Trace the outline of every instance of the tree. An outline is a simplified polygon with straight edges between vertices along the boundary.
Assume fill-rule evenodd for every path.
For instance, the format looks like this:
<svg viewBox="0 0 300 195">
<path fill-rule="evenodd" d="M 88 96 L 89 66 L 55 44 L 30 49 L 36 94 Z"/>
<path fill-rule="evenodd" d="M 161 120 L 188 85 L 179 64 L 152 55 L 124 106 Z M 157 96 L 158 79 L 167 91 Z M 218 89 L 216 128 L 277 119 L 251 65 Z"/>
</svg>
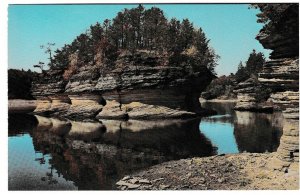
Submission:
<svg viewBox="0 0 300 195">
<path fill-rule="evenodd" d="M 202 70 L 203 68 L 207 68 L 213 73 L 219 57 L 210 46 L 205 34 L 202 29 L 195 29 L 192 22 L 186 19 L 181 22 L 174 18 L 168 21 L 165 16 L 163 10 L 153 7 L 147 10 L 141 5 L 131 9 L 125 9 L 117 13 L 116 17 L 111 20 L 105 19 L 102 24 L 97 22 L 95 25 L 91 25 L 87 31 L 79 35 L 69 44 L 55 50 L 53 56 L 51 46 L 48 50 L 51 61 L 51 68 L 64 69 L 67 73 L 65 78 L 68 79 L 82 66 L 87 65 L 95 65 L 102 69 L 111 70 L 115 65 L 117 57 L 121 53 L 129 51 L 132 55 L 138 50 L 148 50 L 149 54 L 153 52 L 163 58 L 158 64 L 163 65 L 170 64 L 184 66 L 191 66 L 194 72 Z M 70 66 L 71 61 L 76 62 Z M 70 59 L 76 56 L 76 60 Z"/>
<path fill-rule="evenodd" d="M 194 33 L 193 38 L 193 45 L 195 46 L 196 50 L 194 57 L 194 63 L 193 61 L 194 70 L 198 70 L 199 68 L 204 67 L 208 68 L 213 74 L 216 74 L 214 70 L 217 65 L 217 61 L 219 60 L 220 56 L 216 55 L 215 50 L 214 52 L 213 48 L 209 47 L 209 41 L 206 37 L 205 34 L 201 28 L 199 28 L 199 29 L 193 32 Z"/>
<path fill-rule="evenodd" d="M 52 47 L 56 44 L 54 43 L 49 43 L 49 42 L 45 45 L 41 45 L 40 47 L 42 50 L 43 48 L 45 53 L 49 53 L 49 57 L 50 63 L 48 64 L 51 68 L 53 66 L 53 62 L 52 59 L 53 61 L 52 56 Z"/>
<path fill-rule="evenodd" d="M 246 69 L 249 74 L 249 77 L 252 74 L 257 77 L 259 72 L 261 71 L 265 62 L 265 58 L 262 52 L 257 53 L 254 49 L 251 54 L 249 56 L 248 60 L 246 62 Z"/>
<path fill-rule="evenodd" d="M 103 29 L 100 23 L 97 22 L 95 25 L 91 25 L 90 28 L 90 32 L 92 41 L 94 42 L 98 42 L 103 36 Z"/>
<path fill-rule="evenodd" d="M 39 61 L 38 64 L 32 66 L 35 68 L 39 68 L 41 71 L 42 73 L 44 70 L 44 64 L 46 63 Z"/>
<path fill-rule="evenodd" d="M 93 59 L 93 46 L 90 37 L 85 33 L 81 33 L 77 38 L 78 47 L 77 45 L 78 51 L 78 57 L 80 62 L 84 64 L 86 64 L 92 61 Z"/>
<path fill-rule="evenodd" d="M 179 43 L 181 46 L 181 47 L 183 50 L 189 48 L 191 45 L 193 41 L 193 35 L 194 31 L 193 24 L 187 19 L 183 19 L 183 20 L 180 26 L 180 39 Z"/>
<path fill-rule="evenodd" d="M 238 83 L 244 81 L 249 78 L 249 75 L 246 69 L 243 65 L 242 61 L 241 60 L 238 66 L 238 69 L 235 75 L 236 76 L 236 80 Z"/>
<path fill-rule="evenodd" d="M 265 62 L 265 58 L 262 52 L 257 53 L 254 49 L 250 54 L 246 62 L 245 61 L 245 66 L 243 66 L 242 62 L 239 63 L 237 73 L 236 71 L 237 82 L 245 81 L 246 80 L 252 76 L 257 78 L 258 77 L 258 73 L 263 69 L 263 65 Z"/>
<path fill-rule="evenodd" d="M 103 25 L 105 30 L 104 33 L 105 31 L 105 36 L 110 36 L 108 34 L 108 30 L 111 24 L 111 20 L 107 19 L 105 19 L 103 23 Z"/>
<path fill-rule="evenodd" d="M 119 48 L 119 47 L 122 48 L 124 47 L 125 31 L 125 16 L 123 12 L 118 12 L 117 16 L 113 19 L 113 23 L 111 29 L 111 34 L 112 40 L 113 40 L 116 47 Z"/>
<path fill-rule="evenodd" d="M 299 9 L 299 5 L 294 3 L 283 3 L 285 4 L 279 3 L 262 3 L 258 4 L 251 4 L 250 7 L 261 10 L 261 12 L 257 14 L 258 19 L 257 21 L 258 23 L 269 24 L 264 27 L 267 30 L 271 30 L 271 26 L 276 25 L 277 25 L 279 21 L 285 18 L 286 11 L 287 12 L 293 12 L 298 10 Z"/>
<path fill-rule="evenodd" d="M 180 20 L 179 22 L 176 18 L 172 18 L 168 24 L 167 33 L 166 45 L 167 49 L 169 52 L 173 52 L 177 54 L 181 53 L 183 50 L 180 44 L 179 45 L 180 37 L 180 25 L 181 27 Z"/>
<path fill-rule="evenodd" d="M 53 52 L 55 53 L 53 58 L 52 63 L 53 63 L 52 68 L 55 68 L 62 69 L 68 66 L 69 62 L 69 56 L 71 53 L 70 49 L 70 45 L 64 45 L 61 49 L 57 49 Z"/>
<path fill-rule="evenodd" d="M 252 4 L 251 7 L 258 8 L 261 12 L 257 14 L 258 19 L 257 22 L 265 24 L 256 38 L 263 46 L 264 48 L 273 50 L 270 54 L 271 59 L 287 57 L 294 57 L 299 56 L 299 3 L 264 3 L 260 4 Z M 276 41 L 272 44 L 268 44 L 275 36 L 277 40 L 287 40 L 280 42 Z"/>
<path fill-rule="evenodd" d="M 30 71 L 30 69 L 28 69 L 28 71 L 13 69 L 9 69 L 8 72 L 8 99 L 35 99 L 32 97 L 31 90 L 31 85 L 33 80 L 37 75 L 38 73 Z"/>
<path fill-rule="evenodd" d="M 145 39 L 146 47 L 151 50 L 162 50 L 163 48 L 163 44 L 165 40 L 166 29 L 167 24 L 167 20 L 164 15 L 162 10 L 158 8 L 154 7 L 144 11 L 145 17 L 144 27 L 145 29 Z"/>
<path fill-rule="evenodd" d="M 137 48 L 140 46 L 142 38 L 142 27 L 144 20 L 144 8 L 141 4 L 136 8 L 132 8 L 134 9 L 129 10 L 128 14 L 128 18 L 130 25 L 131 23 L 132 29 L 132 39 L 134 47 Z"/>
</svg>

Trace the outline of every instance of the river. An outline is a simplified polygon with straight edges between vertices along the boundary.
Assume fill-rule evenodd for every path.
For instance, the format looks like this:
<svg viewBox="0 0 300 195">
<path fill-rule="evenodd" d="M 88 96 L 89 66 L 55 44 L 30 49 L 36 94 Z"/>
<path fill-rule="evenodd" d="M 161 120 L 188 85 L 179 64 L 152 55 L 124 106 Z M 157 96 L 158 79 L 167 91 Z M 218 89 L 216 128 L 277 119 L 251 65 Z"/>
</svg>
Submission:
<svg viewBox="0 0 300 195">
<path fill-rule="evenodd" d="M 9 190 L 107 190 L 116 189 L 115 182 L 127 174 L 167 161 L 195 157 L 202 157 L 225 153 L 256 152 L 256 153 L 276 151 L 282 132 L 282 118 L 281 113 L 266 114 L 262 113 L 241 112 L 233 111 L 234 103 L 219 103 L 203 102 L 202 107 L 216 110 L 218 114 L 213 116 L 190 120 L 146 121 L 131 120 L 127 121 L 101 121 L 100 123 L 67 121 L 23 114 L 9 114 L 8 163 L 8 176 Z"/>
</svg>

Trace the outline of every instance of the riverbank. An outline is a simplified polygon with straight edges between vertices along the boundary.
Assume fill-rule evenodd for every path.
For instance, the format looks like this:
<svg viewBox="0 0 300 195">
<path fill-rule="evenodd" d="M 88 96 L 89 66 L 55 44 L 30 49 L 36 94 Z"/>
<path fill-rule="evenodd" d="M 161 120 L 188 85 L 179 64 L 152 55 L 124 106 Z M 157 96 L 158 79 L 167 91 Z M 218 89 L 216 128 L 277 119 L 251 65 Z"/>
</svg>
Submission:
<svg viewBox="0 0 300 195">
<path fill-rule="evenodd" d="M 181 190 L 259 190 L 295 190 L 299 189 L 299 171 L 298 162 L 290 163 L 283 162 L 278 159 L 275 153 L 262 154 L 254 153 L 243 153 L 239 154 L 230 154 L 201 158 L 182 159 L 177 161 L 171 161 L 160 164 L 138 172 L 124 178 L 116 183 L 116 184 L 120 190 Z"/>
</svg>

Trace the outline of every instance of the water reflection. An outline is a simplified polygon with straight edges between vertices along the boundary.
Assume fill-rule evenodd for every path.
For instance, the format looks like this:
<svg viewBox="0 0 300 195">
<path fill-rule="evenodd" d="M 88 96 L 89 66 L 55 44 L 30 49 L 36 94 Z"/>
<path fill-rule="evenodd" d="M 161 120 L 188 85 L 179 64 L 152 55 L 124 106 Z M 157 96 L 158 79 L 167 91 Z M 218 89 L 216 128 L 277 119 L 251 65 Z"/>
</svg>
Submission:
<svg viewBox="0 0 300 195">
<path fill-rule="evenodd" d="M 208 109 L 213 109 L 217 111 L 218 115 L 202 118 L 200 125 L 200 130 L 205 136 L 211 140 L 212 144 L 218 148 L 217 153 L 235 153 L 247 151 L 248 152 L 255 152 L 259 153 L 268 151 L 269 152 L 276 151 L 279 145 L 279 141 L 282 134 L 282 114 L 278 112 L 271 114 L 248 112 L 241 112 L 233 110 L 235 103 L 206 102 L 205 102 L 201 105 Z"/>
<path fill-rule="evenodd" d="M 242 112 L 236 111 L 236 119 L 234 125 L 234 134 L 236 138 L 238 148 L 240 152 L 244 151 L 251 152 L 267 152 L 265 151 L 271 152 L 276 151 L 280 143 L 280 138 L 282 134 L 282 117 L 281 113 L 266 114 L 262 113 Z"/>
<path fill-rule="evenodd" d="M 9 190 L 106 190 L 115 189 L 114 183 L 126 174 L 166 161 L 198 156 L 208 156 L 220 153 L 256 152 L 275 151 L 279 145 L 279 140 L 282 133 L 282 117 L 280 113 L 269 114 L 233 111 L 234 103 L 204 103 L 203 107 L 216 110 L 218 115 L 207 117 L 201 119 L 187 120 L 145 121 L 133 120 L 125 121 L 103 120 L 99 122 L 80 122 L 36 116 L 16 114 L 9 116 Z"/>
<path fill-rule="evenodd" d="M 37 116 L 23 115 L 9 115 L 9 190 L 16 190 L 20 189 L 27 190 L 49 189 L 54 190 L 56 189 L 103 190 L 115 189 L 114 183 L 126 174 L 144 168 L 166 161 L 197 156 L 209 156 L 215 154 L 215 150 L 212 146 L 211 142 L 200 132 L 198 127 L 200 120 L 168 121 L 153 122 L 149 121 L 102 121 L 99 123 L 67 121 L 63 121 L 56 119 Z"/>
</svg>

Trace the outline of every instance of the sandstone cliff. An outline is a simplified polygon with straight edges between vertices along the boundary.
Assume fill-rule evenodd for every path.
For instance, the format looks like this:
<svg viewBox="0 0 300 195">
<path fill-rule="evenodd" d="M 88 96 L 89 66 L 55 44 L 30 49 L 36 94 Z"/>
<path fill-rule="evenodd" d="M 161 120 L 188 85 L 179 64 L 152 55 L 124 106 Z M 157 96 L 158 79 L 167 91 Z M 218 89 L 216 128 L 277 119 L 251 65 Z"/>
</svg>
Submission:
<svg viewBox="0 0 300 195">
<path fill-rule="evenodd" d="M 237 90 L 239 101 L 237 104 L 237 109 L 244 109 L 249 110 L 253 109 L 260 110 L 267 106 L 268 110 L 272 109 L 281 110 L 284 118 L 283 127 L 283 133 L 277 153 L 277 159 L 275 158 L 273 163 L 274 169 L 287 172 L 291 174 L 298 174 L 299 152 L 299 58 L 298 54 L 299 50 L 299 21 L 298 4 L 269 4 L 271 5 L 265 4 L 260 6 L 263 16 L 267 15 L 271 21 L 261 30 L 257 37 L 257 38 L 264 48 L 273 50 L 270 56 L 270 60 L 264 64 L 263 69 L 258 78 L 258 82 L 253 82 L 249 81 L 239 84 Z M 256 103 L 254 98 L 255 94 L 253 93 L 254 89 L 257 85 L 262 86 L 269 91 L 267 102 Z M 270 15 L 269 9 L 273 9 L 279 8 L 277 15 Z"/>
<path fill-rule="evenodd" d="M 38 100 L 37 108 L 34 112 L 41 115 L 47 115 L 78 120 L 101 118 L 117 119 L 136 118 L 171 118 L 194 117 L 195 113 L 199 113 L 203 112 L 198 99 L 201 93 L 215 76 L 204 66 L 199 69 L 196 73 L 190 65 L 174 65 L 169 63 L 164 56 L 155 55 L 151 53 L 143 51 L 139 51 L 134 54 L 127 52 L 119 56 L 113 69 L 109 71 L 104 72 L 102 68 L 96 65 L 89 65 L 83 66 L 67 80 L 63 76 L 63 71 L 59 70 L 48 70 L 33 82 L 32 93 Z M 139 102 L 130 108 L 126 106 L 133 102 Z M 114 106 L 107 102 L 115 102 Z"/>
</svg>

